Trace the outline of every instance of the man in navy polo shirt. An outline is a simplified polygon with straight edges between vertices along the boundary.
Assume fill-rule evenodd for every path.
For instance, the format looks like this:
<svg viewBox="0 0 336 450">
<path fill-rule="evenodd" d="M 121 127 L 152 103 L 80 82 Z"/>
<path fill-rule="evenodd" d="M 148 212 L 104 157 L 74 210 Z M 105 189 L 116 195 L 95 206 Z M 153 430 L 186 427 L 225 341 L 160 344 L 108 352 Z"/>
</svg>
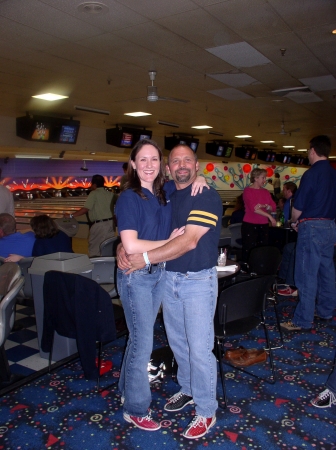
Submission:
<svg viewBox="0 0 336 450">
<path fill-rule="evenodd" d="M 144 267 L 146 259 L 152 265 L 166 260 L 166 292 L 162 302 L 164 321 L 169 343 L 178 365 L 178 380 L 181 390 L 168 399 L 164 409 L 169 412 L 179 411 L 189 404 L 195 404 L 196 414 L 182 434 L 185 438 L 194 439 L 204 436 L 216 421 L 216 410 L 218 405 L 216 400 L 217 368 L 215 356 L 212 352 L 214 341 L 213 321 L 218 293 L 218 285 L 216 268 L 218 252 L 218 244 L 221 226 L 222 204 L 218 193 L 212 188 L 203 190 L 201 194 L 191 197 L 191 186 L 197 176 L 198 164 L 196 155 L 187 145 L 179 145 L 170 152 L 168 166 L 177 189 L 170 197 L 172 208 L 172 229 L 185 226 L 185 233 L 164 245 L 145 254 L 129 255 L 132 271 Z"/>
<path fill-rule="evenodd" d="M 327 160 L 331 150 L 331 140 L 326 136 L 321 135 L 311 139 L 308 154 L 309 161 L 312 167 L 302 175 L 300 186 L 295 195 L 295 200 L 292 212 L 292 220 L 297 223 L 298 237 L 296 247 L 295 273 L 294 278 L 299 295 L 299 301 L 292 320 L 281 324 L 282 328 L 286 331 L 298 331 L 311 329 L 315 317 L 319 320 L 331 320 L 336 306 L 335 271 L 333 261 L 334 245 L 336 241 L 335 223 L 336 209 L 336 172 Z"/>
</svg>

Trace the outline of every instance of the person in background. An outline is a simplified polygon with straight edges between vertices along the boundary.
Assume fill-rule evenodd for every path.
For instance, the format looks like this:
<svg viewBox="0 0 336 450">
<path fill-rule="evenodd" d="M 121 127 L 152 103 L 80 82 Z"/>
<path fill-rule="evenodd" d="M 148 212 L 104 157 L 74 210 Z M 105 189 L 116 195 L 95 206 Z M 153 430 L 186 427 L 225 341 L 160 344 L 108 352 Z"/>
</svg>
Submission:
<svg viewBox="0 0 336 450">
<path fill-rule="evenodd" d="M 269 244 L 268 243 L 268 236 L 269 222 L 272 226 L 276 226 L 276 220 L 272 217 L 271 212 L 276 212 L 276 205 L 271 196 L 269 191 L 264 188 L 267 173 L 265 169 L 254 168 L 251 173 L 251 186 L 244 188 L 243 197 L 245 208 L 245 213 L 242 225 L 242 260 L 247 263 L 250 250 L 255 247 Z"/>
<path fill-rule="evenodd" d="M 281 188 L 280 175 L 277 171 L 274 175 L 274 181 L 273 185 L 274 189 L 274 195 L 277 200 L 280 196 Z"/>
<path fill-rule="evenodd" d="M 62 231 L 58 229 L 54 221 L 48 215 L 40 215 L 32 218 L 30 224 L 35 234 L 35 242 L 33 247 L 31 256 L 35 257 L 60 252 L 73 253 L 71 242 L 71 238 Z M 11 254 L 6 258 L 6 262 L 16 262 L 25 257 L 21 254 Z"/>
<path fill-rule="evenodd" d="M 91 191 L 83 207 L 72 214 L 65 214 L 64 217 L 77 217 L 88 213 L 89 219 L 92 224 L 90 228 L 89 237 L 89 247 L 88 249 L 89 257 L 95 257 L 100 255 L 100 244 L 107 239 L 115 236 L 115 233 L 113 229 L 112 202 L 114 194 L 104 188 L 104 177 L 99 174 L 92 176 Z"/>
<path fill-rule="evenodd" d="M 336 354 L 335 356 L 334 363 L 332 372 L 331 372 L 325 385 L 326 389 L 319 394 L 315 399 L 311 400 L 312 405 L 318 408 L 322 408 L 331 407 L 332 405 L 336 405 Z"/>
<path fill-rule="evenodd" d="M 127 170 L 128 172 L 128 164 L 126 161 L 122 166 L 123 172 L 124 170 L 124 174 L 121 178 L 120 185 L 120 191 L 122 191 L 123 190 L 128 179 Z"/>
<path fill-rule="evenodd" d="M 269 192 L 273 194 L 274 189 L 273 187 L 273 183 L 272 179 L 268 179 L 267 182 L 265 177 L 265 183 L 263 187 L 269 191 Z"/>
<path fill-rule="evenodd" d="M 12 215 L 14 218 L 15 216 L 14 200 L 13 195 L 9 189 L 2 185 L 0 185 L 0 213 L 6 213 Z"/>
<path fill-rule="evenodd" d="M 10 254 L 18 254 L 23 256 L 21 257 L 31 257 L 33 248 L 35 241 L 35 237 L 33 232 L 29 232 L 25 233 L 16 232 L 16 224 L 15 220 L 13 216 L 7 213 L 2 213 L 0 216 L 0 257 L 8 258 Z"/>
<path fill-rule="evenodd" d="M 284 209 L 283 210 L 285 223 L 286 223 L 291 219 L 291 215 L 292 203 L 294 199 L 295 194 L 297 190 L 297 185 L 293 182 L 285 182 L 283 186 L 283 195 L 285 199 Z"/>
<path fill-rule="evenodd" d="M 41 215 L 31 218 L 30 224 L 35 234 L 35 238 L 36 238 L 32 253 L 32 256 L 41 256 L 53 253 L 60 252 L 73 253 L 72 247 L 71 238 L 62 231 L 58 229 L 54 221 L 48 215 Z"/>
<path fill-rule="evenodd" d="M 230 222 L 230 224 L 242 223 L 245 213 L 245 209 L 243 197 L 243 193 L 236 197 L 236 202 L 234 210 L 231 215 Z"/>
<path fill-rule="evenodd" d="M 335 273 L 333 258 L 336 236 L 335 221 L 336 213 L 336 171 L 330 164 L 328 160 L 331 150 L 331 143 L 328 136 L 321 135 L 313 138 L 310 142 L 308 156 L 311 167 L 303 175 L 300 182 L 300 186 L 295 195 L 294 205 L 292 209 L 292 219 L 294 226 L 298 231 L 298 236 L 296 246 L 295 269 L 294 281 L 298 290 L 299 298 L 292 320 L 280 324 L 285 331 L 297 331 L 310 330 L 315 319 L 320 320 L 331 320 L 336 306 Z"/>
</svg>

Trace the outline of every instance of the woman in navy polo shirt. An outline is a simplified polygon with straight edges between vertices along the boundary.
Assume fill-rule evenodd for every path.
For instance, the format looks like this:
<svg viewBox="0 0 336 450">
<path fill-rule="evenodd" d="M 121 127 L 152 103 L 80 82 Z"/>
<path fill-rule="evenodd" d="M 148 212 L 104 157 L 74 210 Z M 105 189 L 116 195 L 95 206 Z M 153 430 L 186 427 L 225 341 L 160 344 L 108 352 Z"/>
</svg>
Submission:
<svg viewBox="0 0 336 450">
<path fill-rule="evenodd" d="M 152 266 L 148 265 L 143 269 L 127 274 L 127 270 L 118 270 L 118 289 L 124 312 L 129 332 L 129 336 L 121 371 L 119 385 L 124 403 L 124 419 L 142 429 L 150 431 L 154 431 L 160 428 L 160 424 L 152 419 L 149 408 L 151 401 L 151 394 L 149 385 L 147 367 L 153 347 L 153 326 L 164 294 L 165 284 L 165 262 Z M 118 227 L 124 249 L 128 254 L 139 253 L 144 253 L 150 250 L 163 245 L 169 240 L 183 233 L 183 228 L 173 231 L 170 236 L 171 224 L 171 209 L 168 195 L 163 188 L 165 181 L 165 170 L 162 152 L 155 142 L 150 140 L 143 140 L 138 142 L 131 152 L 128 167 L 128 181 L 116 204 L 116 212 Z"/>
</svg>

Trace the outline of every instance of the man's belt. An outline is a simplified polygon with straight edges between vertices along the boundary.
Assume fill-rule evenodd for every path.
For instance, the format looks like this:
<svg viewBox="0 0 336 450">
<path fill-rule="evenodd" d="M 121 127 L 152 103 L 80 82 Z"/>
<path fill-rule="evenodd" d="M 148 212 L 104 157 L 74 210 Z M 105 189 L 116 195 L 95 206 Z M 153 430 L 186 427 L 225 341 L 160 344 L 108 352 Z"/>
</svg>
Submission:
<svg viewBox="0 0 336 450">
<path fill-rule="evenodd" d="M 301 223 L 305 221 L 320 220 L 334 220 L 336 219 L 324 218 L 302 218 L 304 219 L 299 219 L 298 222 Z"/>
<path fill-rule="evenodd" d="M 99 220 L 93 221 L 93 223 L 96 223 L 108 221 L 112 220 L 112 217 L 108 218 Z"/>
</svg>

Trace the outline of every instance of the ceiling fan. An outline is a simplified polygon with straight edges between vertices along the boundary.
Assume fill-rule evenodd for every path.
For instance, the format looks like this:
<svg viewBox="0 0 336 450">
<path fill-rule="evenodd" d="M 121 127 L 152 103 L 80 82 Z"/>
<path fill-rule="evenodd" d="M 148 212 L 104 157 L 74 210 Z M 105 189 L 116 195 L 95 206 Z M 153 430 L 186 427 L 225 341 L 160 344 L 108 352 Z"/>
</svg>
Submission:
<svg viewBox="0 0 336 450">
<path fill-rule="evenodd" d="M 188 103 L 189 101 L 172 97 L 162 97 L 158 96 L 157 90 L 157 86 L 154 85 L 155 78 L 157 73 L 155 70 L 149 70 L 149 77 L 151 82 L 151 86 L 147 86 L 147 101 L 154 102 L 158 101 L 159 100 L 169 101 L 181 103 Z"/>
<path fill-rule="evenodd" d="M 290 130 L 285 130 L 285 124 L 283 120 L 281 123 L 281 127 L 280 132 L 278 131 L 273 131 L 267 132 L 272 134 L 277 133 L 281 135 L 291 135 L 291 133 L 295 132 L 299 132 L 300 130 L 300 128 L 298 128 Z"/>
</svg>

